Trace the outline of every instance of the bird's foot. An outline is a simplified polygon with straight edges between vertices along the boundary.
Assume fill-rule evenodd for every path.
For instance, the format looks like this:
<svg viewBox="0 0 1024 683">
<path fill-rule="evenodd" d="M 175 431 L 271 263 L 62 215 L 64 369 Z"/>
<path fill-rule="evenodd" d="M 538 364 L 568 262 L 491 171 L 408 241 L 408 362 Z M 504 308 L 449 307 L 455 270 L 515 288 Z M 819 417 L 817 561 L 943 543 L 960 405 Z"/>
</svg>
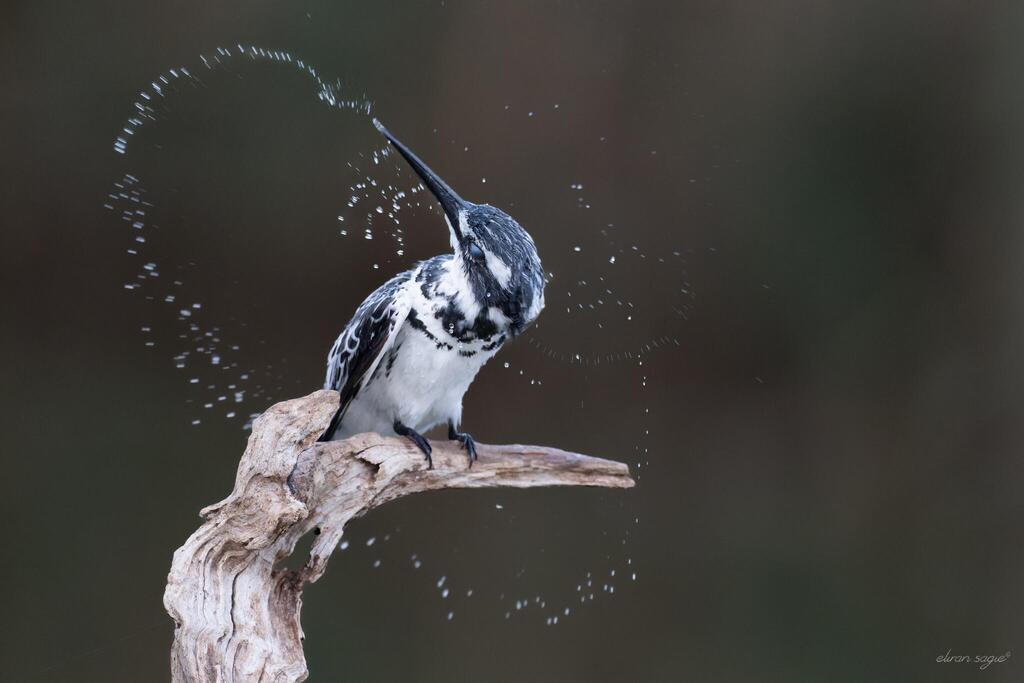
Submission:
<svg viewBox="0 0 1024 683">
<path fill-rule="evenodd" d="M 401 421 L 395 420 L 393 427 L 396 434 L 406 437 L 416 445 L 424 454 L 428 463 L 428 469 L 433 469 L 432 456 L 432 447 L 426 438 L 418 432 L 413 429 L 406 426 Z"/>
<path fill-rule="evenodd" d="M 477 460 L 477 455 L 475 441 L 472 436 L 467 433 L 457 431 L 453 422 L 449 420 L 448 427 L 448 436 L 449 440 L 455 440 L 461 442 L 466 449 L 469 459 L 469 467 L 472 467 L 473 462 Z"/>
</svg>

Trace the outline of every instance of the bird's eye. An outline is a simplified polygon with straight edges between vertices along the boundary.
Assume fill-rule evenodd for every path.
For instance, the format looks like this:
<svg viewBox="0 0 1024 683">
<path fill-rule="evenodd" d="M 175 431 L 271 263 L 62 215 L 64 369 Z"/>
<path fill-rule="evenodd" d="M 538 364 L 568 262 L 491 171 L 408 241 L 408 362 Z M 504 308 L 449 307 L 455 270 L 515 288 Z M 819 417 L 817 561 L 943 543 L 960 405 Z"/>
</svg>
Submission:
<svg viewBox="0 0 1024 683">
<path fill-rule="evenodd" d="M 484 253 L 481 247 L 475 242 L 471 242 L 468 248 L 469 253 L 472 258 L 478 260 L 482 260 L 484 257 Z"/>
</svg>

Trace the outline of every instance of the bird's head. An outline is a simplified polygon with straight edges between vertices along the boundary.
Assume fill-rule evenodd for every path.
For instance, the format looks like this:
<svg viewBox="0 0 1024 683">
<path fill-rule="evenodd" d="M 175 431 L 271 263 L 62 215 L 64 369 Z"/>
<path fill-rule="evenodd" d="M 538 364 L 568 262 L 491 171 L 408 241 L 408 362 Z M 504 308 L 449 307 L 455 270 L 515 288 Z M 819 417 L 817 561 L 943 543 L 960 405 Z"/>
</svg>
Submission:
<svg viewBox="0 0 1024 683">
<path fill-rule="evenodd" d="M 500 209 L 484 204 L 475 204 L 463 199 L 406 146 L 398 140 L 375 118 L 373 123 L 407 161 L 440 204 L 449 228 L 451 245 L 457 262 L 462 268 L 475 297 L 483 308 L 496 307 L 506 316 L 512 334 L 517 334 L 536 318 L 543 306 L 544 279 L 539 256 L 531 236 L 517 221 Z"/>
</svg>

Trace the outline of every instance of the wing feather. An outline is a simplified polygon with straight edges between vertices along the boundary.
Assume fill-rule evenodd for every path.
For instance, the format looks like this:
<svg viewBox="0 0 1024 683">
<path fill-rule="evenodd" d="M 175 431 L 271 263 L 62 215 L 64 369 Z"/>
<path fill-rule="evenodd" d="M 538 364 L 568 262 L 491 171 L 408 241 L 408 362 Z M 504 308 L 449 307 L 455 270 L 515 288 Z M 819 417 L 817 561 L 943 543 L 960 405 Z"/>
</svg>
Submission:
<svg viewBox="0 0 1024 683">
<path fill-rule="evenodd" d="M 334 344 L 329 354 L 324 388 L 337 390 L 341 395 L 339 408 L 320 441 L 327 441 L 333 436 L 352 401 L 373 375 L 378 364 L 393 344 L 397 332 L 409 313 L 409 300 L 403 289 L 412 277 L 413 271 L 407 271 L 393 278 L 372 293 L 359 307 Z"/>
</svg>

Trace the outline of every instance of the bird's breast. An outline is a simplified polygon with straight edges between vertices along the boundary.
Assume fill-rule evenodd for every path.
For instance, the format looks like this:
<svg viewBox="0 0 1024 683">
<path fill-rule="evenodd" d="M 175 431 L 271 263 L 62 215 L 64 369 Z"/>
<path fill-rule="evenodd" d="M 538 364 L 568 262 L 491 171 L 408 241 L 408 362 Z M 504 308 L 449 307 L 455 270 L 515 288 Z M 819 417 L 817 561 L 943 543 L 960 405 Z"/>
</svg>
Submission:
<svg viewBox="0 0 1024 683">
<path fill-rule="evenodd" d="M 407 320 L 397 334 L 394 344 L 381 360 L 369 384 L 357 399 L 373 412 L 385 416 L 382 421 L 398 419 L 417 429 L 425 429 L 432 425 L 461 414 L 462 399 L 481 367 L 497 352 L 499 344 L 488 348 L 485 342 L 464 344 L 447 340 L 437 332 L 413 324 Z"/>
<path fill-rule="evenodd" d="M 413 309 L 398 334 L 394 346 L 385 360 L 385 367 L 389 361 L 393 367 L 401 359 L 403 369 L 416 374 L 432 375 L 446 373 L 460 374 L 470 372 L 470 380 L 485 362 L 496 353 L 506 340 L 506 335 L 498 330 L 487 330 L 488 334 L 478 336 L 476 331 L 468 333 L 466 328 L 458 329 L 446 326 L 442 317 L 426 318 Z"/>
</svg>

